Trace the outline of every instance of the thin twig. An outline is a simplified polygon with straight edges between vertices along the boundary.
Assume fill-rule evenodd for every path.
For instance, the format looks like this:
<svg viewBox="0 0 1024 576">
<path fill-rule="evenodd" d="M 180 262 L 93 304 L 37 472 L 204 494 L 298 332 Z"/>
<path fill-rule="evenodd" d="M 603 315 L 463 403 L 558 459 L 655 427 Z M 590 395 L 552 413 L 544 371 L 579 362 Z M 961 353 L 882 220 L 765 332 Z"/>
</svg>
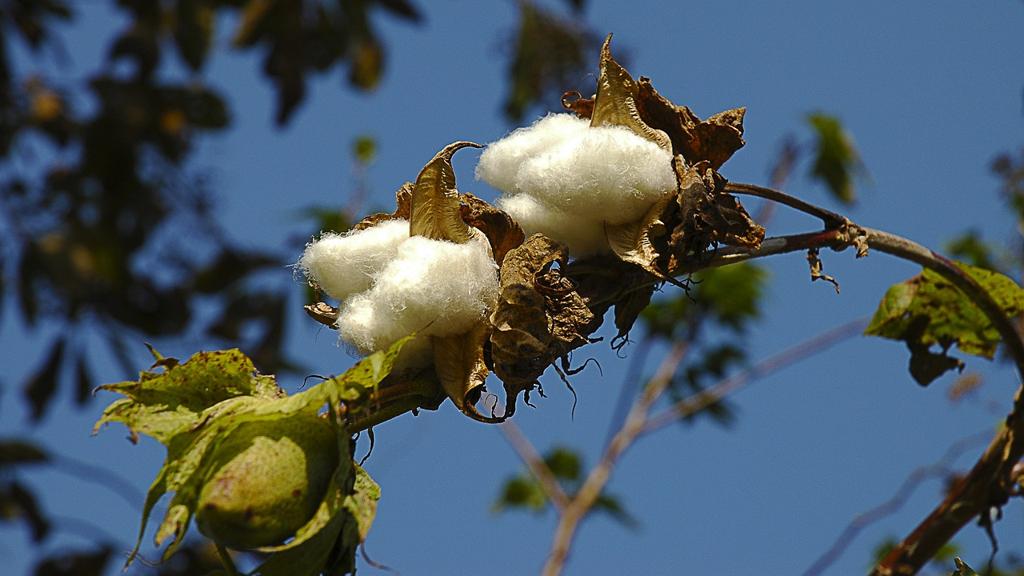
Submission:
<svg viewBox="0 0 1024 576">
<path fill-rule="evenodd" d="M 827 209 L 809 203 L 801 199 L 776 189 L 764 187 L 747 183 L 738 183 L 728 182 L 724 192 L 736 194 L 755 196 L 779 203 L 816 217 L 822 220 L 826 228 L 838 227 L 847 221 L 846 217 Z"/>
<path fill-rule="evenodd" d="M 670 383 L 688 348 L 688 342 L 680 341 L 675 343 L 657 371 L 631 409 L 623 426 L 611 441 L 598 464 L 592 469 L 580 489 L 564 509 L 560 517 L 549 556 L 543 571 L 544 576 L 557 576 L 563 569 L 580 522 L 598 499 L 609 479 L 616 462 L 642 432 L 651 408 L 664 392 Z"/>
<path fill-rule="evenodd" d="M 569 500 L 550 468 L 532 444 L 512 420 L 508 419 L 498 426 L 504 437 L 536 479 L 548 498 L 552 503 L 558 513 L 561 514 L 568 504 Z"/>
<path fill-rule="evenodd" d="M 671 407 L 649 418 L 642 431 L 643 434 L 651 433 L 681 419 L 689 417 L 705 409 L 750 383 L 787 367 L 862 332 L 867 323 L 865 319 L 861 318 L 839 326 L 762 361 L 750 368 L 731 377 L 727 378 L 708 388 L 676 403 Z"/>
<path fill-rule="evenodd" d="M 949 476 L 953 462 L 967 451 L 983 443 L 991 434 L 990 430 L 985 430 L 959 440 L 950 446 L 939 460 L 931 464 L 917 468 L 909 474 L 894 495 L 884 502 L 856 516 L 846 527 L 828 550 L 824 553 L 804 572 L 804 576 L 815 576 L 821 573 L 835 562 L 864 528 L 899 511 L 920 484 L 929 479 Z"/>
</svg>

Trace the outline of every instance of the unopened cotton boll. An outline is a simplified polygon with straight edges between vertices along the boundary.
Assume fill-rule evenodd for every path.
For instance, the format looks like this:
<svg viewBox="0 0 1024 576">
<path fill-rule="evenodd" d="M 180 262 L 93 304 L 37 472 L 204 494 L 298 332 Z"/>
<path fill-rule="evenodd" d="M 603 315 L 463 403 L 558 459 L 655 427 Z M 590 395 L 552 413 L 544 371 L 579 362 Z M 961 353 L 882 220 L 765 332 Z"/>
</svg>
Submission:
<svg viewBox="0 0 1024 576">
<path fill-rule="evenodd" d="M 501 191 L 511 192 L 515 190 L 518 173 L 522 165 L 528 160 L 547 151 L 560 142 L 574 135 L 579 135 L 589 129 L 589 121 L 570 114 L 549 114 L 530 126 L 517 129 L 498 141 L 490 144 L 482 154 L 476 170 L 476 177 L 485 181 Z"/>
<path fill-rule="evenodd" d="M 487 238 L 475 230 L 473 238 L 464 245 L 416 236 L 408 238 L 399 245 L 393 258 L 376 274 L 371 288 L 346 300 L 341 308 L 337 325 L 342 339 L 356 347 L 362 354 L 385 348 L 402 337 L 414 332 L 424 336 L 448 336 L 465 332 L 482 319 L 497 297 L 498 288 L 497 267 L 493 260 Z"/>
<path fill-rule="evenodd" d="M 497 206 L 518 222 L 527 236 L 538 233 L 563 242 L 574 256 L 583 256 L 601 252 L 607 249 L 606 235 L 603 222 L 572 215 L 558 208 L 546 204 L 527 194 L 519 194 L 511 196 L 505 196 L 498 199 Z"/>
<path fill-rule="evenodd" d="M 372 227 L 343 234 L 327 233 L 308 245 L 297 266 L 312 281 L 331 297 L 342 300 L 353 294 L 369 289 L 375 274 L 394 258 L 399 245 L 409 238 L 409 221 L 401 219 L 383 221 Z"/>
</svg>

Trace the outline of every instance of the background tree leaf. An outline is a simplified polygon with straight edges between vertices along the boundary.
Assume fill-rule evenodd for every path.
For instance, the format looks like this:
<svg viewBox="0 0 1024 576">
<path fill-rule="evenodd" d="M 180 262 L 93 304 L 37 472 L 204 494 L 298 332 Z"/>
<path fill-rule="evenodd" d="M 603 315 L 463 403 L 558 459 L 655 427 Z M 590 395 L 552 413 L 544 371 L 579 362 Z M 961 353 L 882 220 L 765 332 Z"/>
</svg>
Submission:
<svg viewBox="0 0 1024 576">
<path fill-rule="evenodd" d="M 811 177 L 822 182 L 834 198 L 847 205 L 852 204 L 856 198 L 854 181 L 864 170 L 860 157 L 851 137 L 846 131 L 838 118 L 820 112 L 810 114 L 807 120 L 814 134 L 813 151 L 814 157 L 810 173 Z"/>
</svg>

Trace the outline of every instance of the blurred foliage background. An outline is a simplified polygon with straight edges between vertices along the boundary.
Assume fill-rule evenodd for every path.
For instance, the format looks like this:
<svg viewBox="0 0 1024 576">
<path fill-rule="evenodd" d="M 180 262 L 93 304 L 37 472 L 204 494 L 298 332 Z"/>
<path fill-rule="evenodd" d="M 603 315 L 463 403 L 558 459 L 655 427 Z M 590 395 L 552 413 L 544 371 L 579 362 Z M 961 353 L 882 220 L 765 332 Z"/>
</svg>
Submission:
<svg viewBox="0 0 1024 576">
<path fill-rule="evenodd" d="M 193 158 L 202 139 L 230 129 L 235 110 L 204 71 L 214 49 L 258 54 L 258 71 L 277 100 L 270 122 L 286 128 L 307 99 L 312 76 L 339 75 L 351 90 L 372 93 L 388 66 L 388 38 L 378 31 L 385 18 L 420 26 L 430 14 L 429 3 L 395 0 L 116 0 L 128 24 L 110 27 L 105 62 L 85 76 L 43 74 L 34 62 L 68 60 L 62 34 L 89 4 L 62 0 L 0 0 L 0 303 L 0 314 L 16 314 L 30 330 L 54 333 L 39 363 L 23 381 L 2 383 L 28 404 L 35 423 L 51 411 L 59 389 L 71 390 L 78 404 L 92 403 L 91 390 L 110 374 L 97 375 L 84 343 L 101 339 L 127 376 L 140 369 L 127 351 L 140 343 L 186 339 L 198 348 L 241 347 L 265 373 L 304 374 L 311 369 L 285 354 L 286 319 L 303 311 L 285 306 L 293 286 L 265 280 L 293 261 L 296 245 L 270 251 L 241 247 L 221 224 L 207 171 Z M 662 295 L 644 312 L 630 371 L 635 377 L 620 393 L 623 408 L 638 390 L 648 351 L 667 341 L 689 340 L 694 351 L 671 385 L 674 399 L 686 398 L 750 362 L 744 336 L 759 317 L 768 272 L 755 264 L 745 264 L 700 274 L 693 292 Z M 540 110 L 558 110 L 562 92 L 595 69 L 598 42 L 604 34 L 587 27 L 585 0 L 541 4 L 518 0 L 518 22 L 510 22 L 504 51 L 505 97 L 498 105 L 512 123 Z M 96 548 L 37 557 L 36 575 L 107 574 L 119 556 L 101 528 L 82 526 L 43 509 L 31 478 L 39 467 L 62 467 L 71 473 L 116 486 L 119 480 L 72 458 L 41 448 L 29 427 L 20 435 L 0 439 L 0 522 L 22 525 L 41 546 L 56 529 L 90 533 Z M 770 180 L 781 186 L 797 171 L 819 180 L 839 203 L 850 205 L 867 173 L 853 139 L 835 116 L 815 111 L 780 149 Z M 343 230 L 368 206 L 362 174 L 374 160 L 376 144 L 369 136 L 353 141 L 351 156 L 356 185 L 344 205 L 311 206 L 294 234 L 303 241 L 320 230 Z M 974 264 L 1013 274 L 1021 269 L 1024 243 L 990 245 L 978 229 L 955 238 L 948 246 L 953 255 Z M 1024 151 L 1006 151 L 993 160 L 992 169 L 1002 180 L 1004 200 L 1024 227 Z M 494 510 L 543 510 L 548 503 L 525 470 L 498 489 Z M 155 572 L 162 575 L 200 574 L 218 567 L 214 550 L 196 541 Z M 567 493 L 577 488 L 583 473 L 583 457 L 571 447 L 556 447 L 544 457 Z M 637 522 L 621 499 L 609 493 L 596 508 L 630 527 Z M 738 416 L 726 400 L 699 414 L 727 426 Z M 230 46 L 215 45 L 219 26 L 230 25 Z M 1024 568 L 1012 564 L 991 574 L 1024 573 Z M 754 218 L 764 223 L 773 216 L 766 207 Z M 949 568 L 952 554 L 937 559 Z"/>
</svg>

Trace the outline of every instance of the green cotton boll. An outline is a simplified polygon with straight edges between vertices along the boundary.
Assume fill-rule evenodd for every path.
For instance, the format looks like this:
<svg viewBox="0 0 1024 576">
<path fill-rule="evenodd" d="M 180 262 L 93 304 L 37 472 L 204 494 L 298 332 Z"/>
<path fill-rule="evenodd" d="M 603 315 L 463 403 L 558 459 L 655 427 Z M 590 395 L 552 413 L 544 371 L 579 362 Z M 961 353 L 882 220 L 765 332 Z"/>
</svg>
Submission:
<svg viewBox="0 0 1024 576">
<path fill-rule="evenodd" d="M 323 498 L 333 474 L 339 463 L 339 454 L 335 432 L 326 420 L 310 416 L 301 416 L 282 421 L 245 423 L 230 434 L 213 454 L 216 464 L 201 491 L 197 507 L 196 520 L 200 531 L 209 538 L 229 548 L 248 549 L 279 544 L 291 537 L 312 518 Z"/>
</svg>

